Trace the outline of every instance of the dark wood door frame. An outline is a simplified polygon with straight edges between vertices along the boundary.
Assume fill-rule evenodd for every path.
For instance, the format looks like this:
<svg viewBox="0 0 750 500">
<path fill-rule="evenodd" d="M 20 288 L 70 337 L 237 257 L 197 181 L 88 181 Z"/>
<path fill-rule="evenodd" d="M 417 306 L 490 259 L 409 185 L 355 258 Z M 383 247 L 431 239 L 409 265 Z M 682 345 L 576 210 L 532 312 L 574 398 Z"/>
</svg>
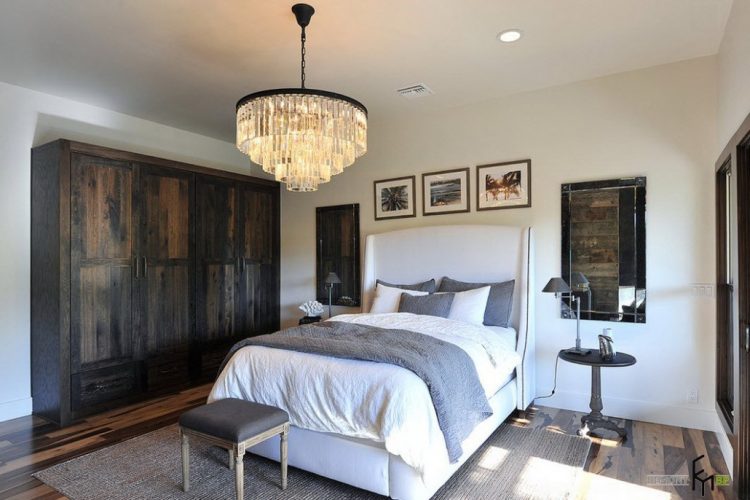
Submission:
<svg viewBox="0 0 750 500">
<path fill-rule="evenodd" d="M 739 380 L 739 386 L 735 393 L 733 425 L 726 429 L 733 448 L 733 484 L 739 498 L 750 498 L 750 337 L 750 267 L 750 189 L 750 116 L 749 114 L 723 150 L 715 165 L 718 174 L 729 165 L 736 176 L 737 194 L 731 202 L 737 206 L 736 235 L 737 233 L 738 265 L 735 284 L 733 291 L 737 294 L 738 316 L 738 341 L 733 346 L 737 353 Z M 719 269 L 723 258 L 718 251 L 722 248 L 717 238 L 717 283 L 721 283 L 722 275 Z M 717 301 L 717 321 L 727 314 L 720 309 L 725 305 Z M 730 208 L 721 206 L 725 201 L 717 199 L 717 222 L 721 210 Z M 727 424 L 720 404 L 716 403 L 722 423 Z M 720 221 L 717 227 L 717 237 L 722 230 Z M 722 347 L 717 333 L 717 350 Z M 722 367 L 717 363 L 717 378 L 722 375 L 718 372 Z"/>
</svg>

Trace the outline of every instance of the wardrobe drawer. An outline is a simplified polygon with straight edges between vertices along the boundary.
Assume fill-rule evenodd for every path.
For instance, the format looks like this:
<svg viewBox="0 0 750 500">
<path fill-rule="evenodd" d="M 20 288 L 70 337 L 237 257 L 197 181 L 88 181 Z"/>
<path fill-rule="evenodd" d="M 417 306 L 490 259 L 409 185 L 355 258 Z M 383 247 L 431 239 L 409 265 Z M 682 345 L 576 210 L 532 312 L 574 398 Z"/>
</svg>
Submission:
<svg viewBox="0 0 750 500">
<path fill-rule="evenodd" d="M 189 384 L 189 367 L 187 354 L 177 354 L 153 359 L 145 361 L 146 379 L 146 390 L 149 392 L 157 392 L 181 387 Z"/>
<path fill-rule="evenodd" d="M 214 381 L 218 375 L 218 371 L 221 364 L 230 349 L 231 345 L 215 347 L 202 351 L 200 354 L 200 365 L 201 369 L 200 376 L 200 381 Z"/>
<path fill-rule="evenodd" d="M 119 365 L 80 373 L 72 375 L 72 409 L 75 411 L 110 401 L 117 400 L 132 395 L 137 390 L 137 382 L 134 364 L 130 363 L 124 365 Z"/>
</svg>

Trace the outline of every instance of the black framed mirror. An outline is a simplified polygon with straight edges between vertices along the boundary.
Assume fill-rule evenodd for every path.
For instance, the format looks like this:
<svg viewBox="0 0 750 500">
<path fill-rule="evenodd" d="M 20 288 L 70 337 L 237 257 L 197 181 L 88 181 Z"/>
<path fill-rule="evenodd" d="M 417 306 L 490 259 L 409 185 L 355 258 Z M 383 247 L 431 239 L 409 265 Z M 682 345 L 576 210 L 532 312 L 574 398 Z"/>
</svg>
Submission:
<svg viewBox="0 0 750 500">
<path fill-rule="evenodd" d="M 360 248 L 359 203 L 316 208 L 316 296 L 318 301 L 325 305 L 329 304 L 329 290 L 332 305 L 356 307 L 361 306 L 360 265 Z M 332 272 L 340 282 L 330 283 Z"/>
<path fill-rule="evenodd" d="M 646 177 L 636 177 L 599 181 L 562 184 L 562 250 L 561 261 L 562 277 L 570 284 L 573 280 L 581 282 L 580 273 L 584 276 L 588 286 L 577 286 L 575 293 L 581 300 L 581 319 L 639 323 L 646 323 Z M 564 299 L 561 308 L 562 318 L 575 318 L 575 312 L 570 309 L 570 299 Z"/>
</svg>

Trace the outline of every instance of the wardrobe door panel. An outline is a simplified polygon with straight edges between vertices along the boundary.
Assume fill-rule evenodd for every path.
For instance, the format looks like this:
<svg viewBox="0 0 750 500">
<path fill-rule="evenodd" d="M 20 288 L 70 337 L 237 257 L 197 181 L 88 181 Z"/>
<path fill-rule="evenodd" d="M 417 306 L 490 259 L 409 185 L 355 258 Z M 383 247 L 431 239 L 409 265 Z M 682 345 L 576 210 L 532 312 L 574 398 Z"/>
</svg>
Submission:
<svg viewBox="0 0 750 500">
<path fill-rule="evenodd" d="M 277 208 L 277 203 L 273 192 L 264 191 L 248 185 L 241 185 L 241 208 L 242 214 L 241 231 L 242 235 L 241 246 L 242 257 L 248 262 L 254 262 L 270 264 L 274 262 L 275 252 L 275 234 L 276 230 L 275 215 Z"/>
<path fill-rule="evenodd" d="M 245 336 L 252 336 L 277 331 L 279 320 L 278 315 L 278 289 L 274 285 L 278 276 L 274 265 L 252 262 L 245 265 L 241 275 L 240 287 L 242 294 L 242 307 L 240 311 L 241 323 Z"/>
<path fill-rule="evenodd" d="M 197 287 L 196 339 L 201 342 L 213 341 L 231 338 L 236 335 L 235 311 L 239 301 L 237 288 L 238 250 L 238 236 L 237 190 L 235 182 L 219 178 L 200 176 L 196 183 L 196 253 L 198 266 Z"/>
<path fill-rule="evenodd" d="M 131 309 L 132 298 L 130 292 L 132 288 L 131 268 L 123 266 L 90 265 L 81 267 L 79 274 L 79 286 L 75 293 L 79 299 L 79 319 L 77 323 L 80 328 L 80 344 L 77 349 L 80 365 L 84 366 L 107 360 L 127 358 L 132 357 L 132 332 Z"/>
<path fill-rule="evenodd" d="M 141 283 L 145 294 L 144 324 L 146 332 L 146 352 L 150 354 L 163 352 L 186 346 L 190 339 L 191 325 L 190 288 L 191 276 L 187 266 L 153 263 L 156 259 L 147 262 L 145 276 Z"/>
<path fill-rule="evenodd" d="M 279 203 L 277 191 L 267 190 L 248 184 L 241 184 L 240 191 L 240 305 L 238 311 L 238 321 L 244 337 L 277 331 L 279 324 Z"/>
<path fill-rule="evenodd" d="M 133 198 L 133 171 L 129 163 L 75 154 L 71 164 L 71 369 L 73 373 L 131 359 L 133 354 L 133 267 L 134 263 Z"/>
<path fill-rule="evenodd" d="M 193 226 L 193 174 L 181 171 L 140 165 L 140 266 L 141 278 L 139 282 L 139 355 L 147 357 L 160 353 L 186 349 L 191 339 L 194 326 L 193 303 L 194 299 Z"/>
</svg>

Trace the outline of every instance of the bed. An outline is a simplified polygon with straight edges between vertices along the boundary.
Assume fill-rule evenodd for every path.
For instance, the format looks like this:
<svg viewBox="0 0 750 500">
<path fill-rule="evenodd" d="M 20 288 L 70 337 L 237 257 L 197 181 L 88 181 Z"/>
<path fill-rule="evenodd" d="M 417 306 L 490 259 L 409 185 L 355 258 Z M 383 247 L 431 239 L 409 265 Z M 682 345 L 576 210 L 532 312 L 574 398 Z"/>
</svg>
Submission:
<svg viewBox="0 0 750 500">
<path fill-rule="evenodd" d="M 488 225 L 465 225 L 415 228 L 367 236 L 363 282 L 363 312 L 369 312 L 377 279 L 395 283 L 414 283 L 445 276 L 469 282 L 494 282 L 515 279 L 512 314 L 509 328 L 463 327 L 449 320 L 401 313 L 393 315 L 344 315 L 333 318 L 343 322 L 361 323 L 388 328 L 401 328 L 440 337 L 442 329 L 449 329 L 456 338 L 465 329 L 467 344 L 493 336 L 510 344 L 516 367 L 506 374 L 476 365 L 493 414 L 474 428 L 461 444 L 462 455 L 451 463 L 445 452 L 446 442 L 436 430 L 435 408 L 424 402 L 426 385 L 410 371 L 394 366 L 255 346 L 239 350 L 220 374 L 208 400 L 239 397 L 286 408 L 302 425 L 292 427 L 289 438 L 289 465 L 395 499 L 418 500 L 430 498 L 515 409 L 525 410 L 532 402 L 535 394 L 533 304 L 530 286 L 533 282 L 533 236 L 531 228 Z M 251 452 L 278 461 L 278 442 L 273 438 L 253 448 Z M 369 405 L 379 420 L 375 429 L 358 421 L 355 415 L 359 409 Z M 409 401 L 407 409 L 398 407 L 399 395 Z M 495 369 L 502 364 L 492 362 Z"/>
</svg>

